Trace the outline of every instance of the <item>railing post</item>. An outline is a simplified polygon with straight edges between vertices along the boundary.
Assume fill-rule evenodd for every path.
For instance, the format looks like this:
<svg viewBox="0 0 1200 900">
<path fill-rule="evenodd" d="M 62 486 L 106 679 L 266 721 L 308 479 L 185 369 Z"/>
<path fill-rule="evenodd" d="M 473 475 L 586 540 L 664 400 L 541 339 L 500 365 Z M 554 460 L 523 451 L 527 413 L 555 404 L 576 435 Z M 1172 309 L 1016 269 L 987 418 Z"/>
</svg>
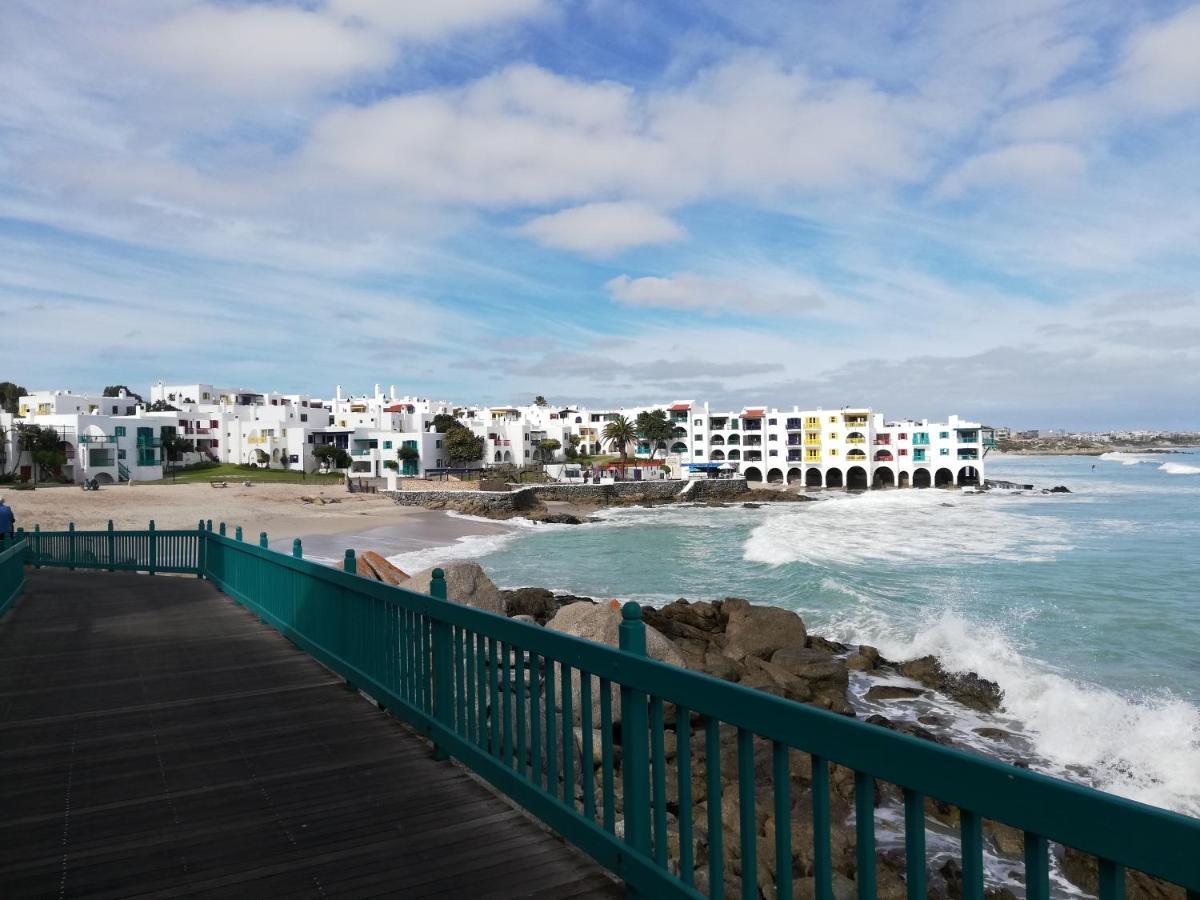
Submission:
<svg viewBox="0 0 1200 900">
<path fill-rule="evenodd" d="M 35 551 L 33 555 L 34 563 L 34 568 L 41 568 L 40 561 L 41 546 L 40 535 L 40 524 L 34 524 L 34 537 Z"/>
<path fill-rule="evenodd" d="M 303 555 L 302 550 L 302 543 L 300 538 L 294 538 L 292 546 L 292 556 L 295 558 L 302 558 Z"/>
<path fill-rule="evenodd" d="M 352 548 L 345 551 L 343 566 L 343 570 L 350 574 L 357 574 L 355 552 Z"/>
<path fill-rule="evenodd" d="M 70 522 L 68 528 L 68 561 L 70 570 L 74 570 L 74 565 L 76 557 L 76 549 L 75 526 L 74 522 Z"/>
<path fill-rule="evenodd" d="M 107 522 L 107 543 L 108 571 L 112 572 L 115 571 L 116 548 L 115 544 L 114 523 L 110 518 Z"/>
<path fill-rule="evenodd" d="M 148 528 L 149 540 L 149 544 L 148 573 L 151 575 L 155 574 L 155 570 L 157 566 L 157 539 L 155 531 L 155 524 L 154 520 L 150 520 Z"/>
<path fill-rule="evenodd" d="M 264 531 L 260 533 L 259 542 L 259 546 L 264 549 L 268 548 L 269 542 L 267 533 Z"/>
<path fill-rule="evenodd" d="M 622 684 L 620 689 L 621 709 L 623 800 L 625 841 L 638 852 L 648 857 L 650 851 L 649 736 L 647 697 L 645 693 Z M 624 652 L 639 656 L 646 656 L 646 639 L 641 607 L 631 600 L 622 607 L 622 621 L 619 627 L 619 648 Z"/>
<path fill-rule="evenodd" d="M 219 525 L 219 535 L 223 537 L 226 536 L 226 524 L 222 521 Z"/>
<path fill-rule="evenodd" d="M 434 710 L 434 718 L 448 730 L 453 730 L 453 715 L 452 668 L 453 662 L 450 625 L 439 617 L 431 620 L 431 643 Z M 447 586 L 442 568 L 435 568 L 432 573 L 430 595 L 436 600 L 447 601 Z M 450 755 L 447 749 L 435 739 L 434 758 L 438 760 L 448 759 Z"/>
<path fill-rule="evenodd" d="M 207 537 L 208 529 L 206 531 L 205 520 L 201 519 L 199 522 L 197 539 L 196 572 L 198 578 L 203 579 L 205 570 L 204 559 L 207 543 Z"/>
<path fill-rule="evenodd" d="M 243 541 L 242 527 L 240 525 L 235 528 L 235 540 L 239 542 Z"/>
</svg>

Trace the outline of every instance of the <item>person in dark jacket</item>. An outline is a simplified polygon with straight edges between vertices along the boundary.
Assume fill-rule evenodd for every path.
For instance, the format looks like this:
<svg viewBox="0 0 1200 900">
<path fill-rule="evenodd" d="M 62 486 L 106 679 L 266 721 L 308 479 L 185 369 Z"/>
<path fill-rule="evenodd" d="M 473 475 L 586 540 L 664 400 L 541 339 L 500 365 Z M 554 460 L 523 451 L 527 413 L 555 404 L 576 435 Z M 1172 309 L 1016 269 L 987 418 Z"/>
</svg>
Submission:
<svg viewBox="0 0 1200 900">
<path fill-rule="evenodd" d="M 11 540 L 15 530 L 15 516 L 11 508 L 6 505 L 4 498 L 0 495 L 0 539 Z"/>
</svg>

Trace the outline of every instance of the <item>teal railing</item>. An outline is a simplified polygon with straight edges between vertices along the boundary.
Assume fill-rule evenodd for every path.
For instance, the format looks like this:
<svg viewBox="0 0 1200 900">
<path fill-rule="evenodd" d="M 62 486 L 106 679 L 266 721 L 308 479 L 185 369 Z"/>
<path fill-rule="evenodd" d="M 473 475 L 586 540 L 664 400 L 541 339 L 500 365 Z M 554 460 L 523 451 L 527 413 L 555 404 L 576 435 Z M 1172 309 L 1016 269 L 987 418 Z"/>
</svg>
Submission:
<svg viewBox="0 0 1200 900">
<path fill-rule="evenodd" d="M 697 897 L 696 864 L 706 855 L 708 896 L 724 897 L 723 819 L 732 809 L 739 826 L 740 862 L 731 874 L 743 898 L 758 900 L 762 877 L 766 896 L 793 896 L 793 850 L 805 851 L 816 897 L 833 897 L 830 783 L 833 766 L 853 770 L 858 897 L 873 898 L 876 892 L 876 781 L 900 787 L 908 897 L 926 897 L 926 797 L 958 807 L 963 897 L 982 900 L 985 886 L 985 818 L 1023 830 L 1025 895 L 1032 900 L 1050 897 L 1052 841 L 1097 857 L 1099 896 L 1105 900 L 1124 897 L 1126 867 L 1184 887 L 1190 900 L 1200 899 L 1200 821 L 885 729 L 649 659 L 640 608 L 626 604 L 617 649 L 446 601 L 444 580 L 435 572 L 430 596 L 356 576 L 353 551 L 347 551 L 344 572 L 302 558 L 298 540 L 290 556 L 268 550 L 265 533 L 255 546 L 208 523 L 191 532 L 143 532 L 140 547 L 163 549 L 169 535 L 190 535 L 192 569 L 433 741 L 439 756 L 454 756 L 623 879 L 637 896 Z M 30 534 L 31 560 L 44 565 L 84 564 L 60 548 L 95 546 L 113 532 Z M 810 847 L 793 846 L 796 801 L 808 803 L 813 825 Z M 758 803 L 775 823 L 771 835 L 758 836 Z M 793 779 L 799 769 L 812 789 L 794 797 Z M 703 747 L 705 752 L 668 754 L 669 747 Z"/>
<path fill-rule="evenodd" d="M 25 545 L 22 540 L 0 535 L 0 617 L 4 614 L 21 593 L 24 585 L 25 575 Z"/>
<path fill-rule="evenodd" d="M 25 562 L 35 567 L 65 567 L 75 569 L 99 569 L 111 571 L 142 571 L 150 573 L 170 573 L 199 574 L 204 532 L 196 529 L 184 530 L 157 530 L 152 520 L 147 531 L 114 530 L 111 519 L 105 531 L 76 531 L 73 524 L 64 532 L 43 532 L 39 529 L 23 534 L 26 546 Z"/>
</svg>

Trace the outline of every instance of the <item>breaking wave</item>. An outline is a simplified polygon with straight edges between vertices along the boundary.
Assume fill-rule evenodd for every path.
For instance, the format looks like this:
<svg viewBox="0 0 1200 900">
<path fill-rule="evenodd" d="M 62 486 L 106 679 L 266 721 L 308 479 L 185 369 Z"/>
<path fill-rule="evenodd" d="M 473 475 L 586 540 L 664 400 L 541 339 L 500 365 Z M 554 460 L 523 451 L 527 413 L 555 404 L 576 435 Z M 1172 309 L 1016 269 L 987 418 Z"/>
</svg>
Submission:
<svg viewBox="0 0 1200 900">
<path fill-rule="evenodd" d="M 1169 474 L 1182 475 L 1193 475 L 1200 474 L 1200 466 L 1195 466 L 1172 462 L 1167 462 L 1158 466 L 1159 470 Z"/>
</svg>

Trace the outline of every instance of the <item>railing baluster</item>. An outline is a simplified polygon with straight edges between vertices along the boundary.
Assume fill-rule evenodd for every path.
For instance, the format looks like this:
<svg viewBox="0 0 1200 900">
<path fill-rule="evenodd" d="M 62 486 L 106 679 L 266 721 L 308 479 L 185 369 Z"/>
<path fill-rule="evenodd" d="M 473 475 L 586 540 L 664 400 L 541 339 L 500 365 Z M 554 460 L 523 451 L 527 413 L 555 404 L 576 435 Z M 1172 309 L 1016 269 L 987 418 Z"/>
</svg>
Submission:
<svg viewBox="0 0 1200 900">
<path fill-rule="evenodd" d="M 720 722 L 716 719 L 709 717 L 705 719 L 706 789 L 708 845 L 709 851 L 709 892 L 711 900 L 723 900 L 724 890 L 723 829 L 721 813 L 722 799 L 720 764 Z"/>
<path fill-rule="evenodd" d="M 654 843 L 654 854 L 656 862 L 665 869 L 668 865 L 667 814 L 664 710 L 662 698 L 652 697 L 650 703 L 651 780 L 651 801 L 653 813 Z"/>
<path fill-rule="evenodd" d="M 875 866 L 874 779 L 869 773 L 854 771 L 855 789 L 856 843 L 856 880 L 859 900 L 874 900 L 876 891 L 875 878 Z"/>
<path fill-rule="evenodd" d="M 501 756 L 506 766 L 513 766 L 512 702 L 512 671 L 513 649 L 511 644 L 500 642 L 499 653 L 501 669 L 501 705 L 502 735 Z"/>
<path fill-rule="evenodd" d="M 793 897 L 791 831 L 791 805 L 789 759 L 790 748 L 780 741 L 773 741 L 772 746 L 773 790 L 775 829 L 776 889 L 776 898 L 788 898 Z"/>
<path fill-rule="evenodd" d="M 467 706 L 466 736 L 471 743 L 479 744 L 478 724 L 479 720 L 477 709 L 479 701 L 477 694 L 478 681 L 476 675 L 477 655 L 475 651 L 475 633 L 467 631 L 465 638 L 465 655 Z"/>
<path fill-rule="evenodd" d="M 755 808 L 755 789 L 753 733 L 743 728 L 737 728 L 737 751 L 739 806 L 739 822 L 743 900 L 758 900 L 756 847 L 757 835 Z"/>
<path fill-rule="evenodd" d="M 486 646 L 486 638 L 481 634 L 477 634 L 475 646 L 476 664 L 476 695 L 478 703 L 476 714 L 478 718 L 477 729 L 479 746 L 488 751 L 488 704 L 488 680 Z"/>
<path fill-rule="evenodd" d="M 830 821 L 829 766 L 827 758 L 816 755 L 811 755 L 812 783 L 812 808 L 814 843 L 814 890 L 817 900 L 832 900 L 832 869 Z"/>
<path fill-rule="evenodd" d="M 582 668 L 579 672 L 580 693 L 581 741 L 580 770 L 583 813 L 589 823 L 595 822 L 595 768 L 592 697 L 592 675 Z"/>
<path fill-rule="evenodd" d="M 676 744 L 678 789 L 677 794 L 679 840 L 680 844 L 680 874 L 684 884 L 690 887 L 694 886 L 693 813 L 691 771 L 691 733 L 690 710 L 684 707 L 677 707 Z"/>
<path fill-rule="evenodd" d="M 534 784 L 541 788 L 543 778 L 543 768 L 542 764 L 540 719 L 541 715 L 541 687 L 542 681 L 540 671 L 541 660 L 538 655 L 531 653 L 530 658 L 529 676 L 530 692 L 528 707 L 529 711 L 530 733 L 531 777 Z"/>
<path fill-rule="evenodd" d="M 601 756 L 602 808 L 603 828 L 610 833 L 615 833 L 615 788 L 612 707 L 612 685 L 610 680 L 600 677 L 599 682 L 600 716 L 601 720 Z"/>
<path fill-rule="evenodd" d="M 560 691 L 562 711 L 561 729 L 562 733 L 562 768 L 563 784 L 562 799 L 571 809 L 575 809 L 574 784 L 574 717 L 572 687 L 572 669 L 565 661 L 561 666 L 561 678 Z"/>
<path fill-rule="evenodd" d="M 491 728 L 490 748 L 492 755 L 498 757 L 502 756 L 501 737 L 502 725 L 501 718 L 500 679 L 499 672 L 500 656 L 498 639 L 490 638 L 488 642 L 489 666 L 489 681 Z"/>
<path fill-rule="evenodd" d="M 961 859 L 963 886 L 963 900 L 982 900 L 984 883 L 983 870 L 983 847 L 980 815 L 972 811 L 960 808 Z"/>
<path fill-rule="evenodd" d="M 524 650 L 520 648 L 515 648 L 515 691 L 514 695 L 516 716 L 516 765 L 518 773 L 525 775 L 528 771 L 526 756 L 526 716 L 527 702 L 525 681 L 526 665 L 526 655 Z"/>
<path fill-rule="evenodd" d="M 645 855 L 650 855 L 649 776 L 649 749 L 647 696 L 644 692 L 622 683 L 620 688 L 621 706 L 623 801 L 625 840 L 636 851 Z M 622 606 L 622 620 L 619 626 L 619 649 L 638 656 L 646 656 L 646 635 L 640 606 L 632 601 Z"/>
<path fill-rule="evenodd" d="M 903 791 L 905 819 L 906 872 L 907 892 L 908 900 L 925 900 L 927 893 L 927 872 L 925 828 L 924 795 L 904 787 Z"/>
<path fill-rule="evenodd" d="M 1124 867 L 1108 859 L 1099 859 L 1099 900 L 1125 900 L 1125 872 Z"/>
</svg>

